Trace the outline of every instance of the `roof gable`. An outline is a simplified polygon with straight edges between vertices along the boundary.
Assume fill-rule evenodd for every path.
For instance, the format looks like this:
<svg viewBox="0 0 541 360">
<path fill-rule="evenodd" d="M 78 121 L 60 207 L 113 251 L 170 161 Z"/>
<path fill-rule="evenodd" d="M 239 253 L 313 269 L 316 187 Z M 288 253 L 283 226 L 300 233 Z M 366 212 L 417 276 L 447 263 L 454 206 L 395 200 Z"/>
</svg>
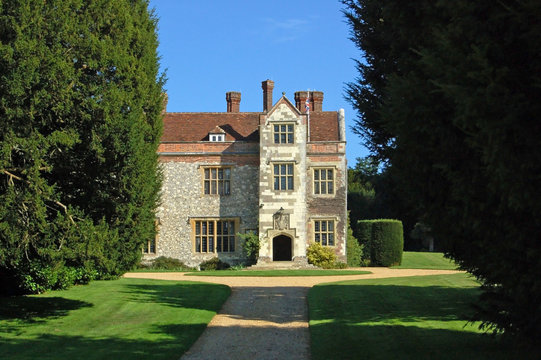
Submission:
<svg viewBox="0 0 541 360">
<path fill-rule="evenodd" d="M 301 114 L 301 112 L 283 95 L 276 103 L 272 108 L 267 114 L 267 119 L 270 120 L 287 120 L 285 121 L 297 120 Z"/>
</svg>

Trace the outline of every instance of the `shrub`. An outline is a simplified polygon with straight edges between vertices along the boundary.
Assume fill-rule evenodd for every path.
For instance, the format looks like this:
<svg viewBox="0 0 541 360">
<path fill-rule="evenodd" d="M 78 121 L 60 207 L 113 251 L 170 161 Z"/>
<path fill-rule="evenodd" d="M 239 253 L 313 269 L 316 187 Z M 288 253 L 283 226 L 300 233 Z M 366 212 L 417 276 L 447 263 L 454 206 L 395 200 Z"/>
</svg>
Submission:
<svg viewBox="0 0 541 360">
<path fill-rule="evenodd" d="M 229 269 L 230 265 L 228 263 L 221 261 L 219 258 L 215 257 L 211 259 L 206 261 L 205 261 L 200 264 L 200 268 L 202 271 L 209 270 L 222 270 Z"/>
<path fill-rule="evenodd" d="M 318 243 L 311 243 L 307 250 L 307 258 L 309 263 L 324 269 L 331 269 L 335 267 L 336 259 L 336 255 L 333 249 L 329 247 L 325 247 Z"/>
<path fill-rule="evenodd" d="M 357 223 L 357 230 L 354 236 L 358 241 L 363 248 L 363 260 L 371 260 L 371 242 L 372 224 L 373 220 L 359 220 Z"/>
<path fill-rule="evenodd" d="M 365 247 L 365 250 L 370 249 L 366 252 L 370 255 L 371 264 L 378 266 L 390 266 L 399 265 L 402 259 L 403 245 L 403 232 L 402 223 L 398 220 L 379 219 L 377 220 L 362 220 L 358 222 L 358 227 L 359 239 Z"/>
<path fill-rule="evenodd" d="M 158 270 L 193 270 L 186 265 L 181 261 L 177 259 L 163 256 L 161 256 L 152 260 L 148 266 L 148 268 Z"/>
<path fill-rule="evenodd" d="M 240 239 L 244 240 L 242 246 L 244 253 L 248 260 L 248 264 L 255 264 L 257 261 L 259 255 L 259 251 L 260 247 L 259 238 L 258 234 L 251 232 L 245 234 L 237 233 L 237 235 Z"/>
<path fill-rule="evenodd" d="M 346 245 L 347 261 L 347 265 L 353 267 L 357 267 L 362 266 L 363 262 L 363 247 L 353 235 L 353 231 L 352 230 L 349 221 L 348 217 L 347 240 Z"/>
</svg>

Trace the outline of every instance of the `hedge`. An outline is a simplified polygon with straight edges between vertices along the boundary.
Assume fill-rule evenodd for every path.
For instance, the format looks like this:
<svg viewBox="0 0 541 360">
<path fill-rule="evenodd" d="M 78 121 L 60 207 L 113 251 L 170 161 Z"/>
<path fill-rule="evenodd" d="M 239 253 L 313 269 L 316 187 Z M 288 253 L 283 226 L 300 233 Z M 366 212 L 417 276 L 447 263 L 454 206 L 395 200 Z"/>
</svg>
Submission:
<svg viewBox="0 0 541 360">
<path fill-rule="evenodd" d="M 375 220 L 359 220 L 357 226 L 358 231 L 357 238 L 360 243 L 364 245 L 364 253 L 370 257 L 371 265 L 376 266 L 390 266 L 399 265 L 402 260 L 403 247 L 404 243 L 403 238 L 403 229 L 401 221 L 397 220 L 383 219 Z"/>
</svg>

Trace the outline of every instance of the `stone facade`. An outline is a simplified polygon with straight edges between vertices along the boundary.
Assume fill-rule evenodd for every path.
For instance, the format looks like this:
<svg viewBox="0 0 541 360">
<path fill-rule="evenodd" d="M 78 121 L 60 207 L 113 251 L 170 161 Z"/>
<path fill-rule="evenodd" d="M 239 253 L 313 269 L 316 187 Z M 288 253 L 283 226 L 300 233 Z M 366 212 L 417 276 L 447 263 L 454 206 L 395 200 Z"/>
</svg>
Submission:
<svg viewBox="0 0 541 360">
<path fill-rule="evenodd" d="M 156 247 L 156 254 L 147 255 L 148 258 L 163 256 L 178 258 L 189 266 L 196 266 L 201 262 L 217 256 L 224 261 L 231 263 L 236 263 L 243 257 L 240 243 L 236 244 L 234 253 L 194 253 L 191 219 L 224 218 L 238 219 L 239 228 L 234 230 L 243 233 L 247 230 L 257 229 L 258 215 L 258 166 L 244 165 L 238 166 L 233 162 L 193 162 L 169 161 L 165 159 L 161 162 L 164 179 L 162 189 L 161 203 L 157 213 L 160 222 L 159 235 Z M 216 166 L 231 166 L 231 192 L 230 196 L 208 195 L 203 194 L 203 170 L 205 166 Z"/>
<path fill-rule="evenodd" d="M 164 133 L 159 151 L 164 177 L 160 206 L 157 213 L 159 234 L 154 251 L 145 253 L 144 260 L 162 256 L 177 258 L 191 267 L 215 256 L 231 264 L 245 260 L 239 237 L 228 235 L 228 241 L 235 242 L 234 251 L 224 251 L 221 241 L 222 220 L 234 225 L 234 232 L 258 231 L 260 241 L 259 263 L 290 259 L 299 263 L 306 262 L 306 249 L 311 242 L 317 241 L 333 247 L 338 257 L 345 261 L 347 217 L 346 203 L 347 175 L 345 152 L 345 129 L 343 112 L 322 112 L 323 93 L 299 92 L 295 94 L 295 106 L 283 95 L 272 107 L 273 81 L 263 81 L 263 113 L 239 113 L 240 93 L 227 92 L 227 113 L 164 113 Z M 218 179 L 218 175 L 209 175 L 209 169 L 229 169 L 220 173 L 226 179 Z M 221 186 L 221 192 L 209 186 L 209 176 L 215 176 L 213 186 Z M 308 113 L 304 112 L 306 102 L 315 111 Z M 224 134 L 224 138 L 211 137 L 212 134 Z"/>
</svg>

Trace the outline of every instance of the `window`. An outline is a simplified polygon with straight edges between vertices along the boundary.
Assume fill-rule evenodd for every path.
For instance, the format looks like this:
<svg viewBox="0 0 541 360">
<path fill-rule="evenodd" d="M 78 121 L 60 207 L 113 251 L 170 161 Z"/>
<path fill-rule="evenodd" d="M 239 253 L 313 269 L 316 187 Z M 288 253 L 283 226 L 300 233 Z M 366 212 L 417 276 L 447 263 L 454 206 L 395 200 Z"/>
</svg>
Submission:
<svg viewBox="0 0 541 360">
<path fill-rule="evenodd" d="M 156 252 L 156 239 L 149 239 L 146 244 L 143 248 L 143 253 L 148 254 L 155 254 Z"/>
<path fill-rule="evenodd" d="M 221 142 L 225 141 L 225 134 L 209 134 L 209 141 L 214 142 Z"/>
<path fill-rule="evenodd" d="M 284 163 L 282 164 L 274 164 L 274 172 L 273 176 L 274 180 L 274 190 L 293 190 L 294 186 L 293 171 L 293 163 Z"/>
<path fill-rule="evenodd" d="M 231 168 L 227 167 L 226 168 L 218 167 L 208 167 L 204 169 L 204 194 L 230 195 L 231 190 L 230 188 L 231 172 Z"/>
<path fill-rule="evenodd" d="M 314 169 L 314 194 L 334 194 L 334 169 L 330 168 L 323 168 L 319 169 Z"/>
<path fill-rule="evenodd" d="M 159 234 L 158 230 L 159 231 L 160 220 L 159 218 L 155 220 L 155 227 L 156 231 L 154 239 L 149 239 L 143 248 L 143 253 L 148 254 L 156 254 L 156 245 L 158 240 Z"/>
<path fill-rule="evenodd" d="M 193 220 L 195 244 L 195 252 L 203 253 L 224 252 L 235 252 L 235 220 L 229 219 L 224 220 L 218 219 L 212 219 L 210 220 Z"/>
<path fill-rule="evenodd" d="M 314 220 L 314 240 L 324 246 L 334 246 L 334 220 Z"/>
<path fill-rule="evenodd" d="M 274 143 L 277 144 L 293 144 L 294 142 L 294 125 L 292 124 L 283 124 L 279 125 L 274 125 Z"/>
</svg>

